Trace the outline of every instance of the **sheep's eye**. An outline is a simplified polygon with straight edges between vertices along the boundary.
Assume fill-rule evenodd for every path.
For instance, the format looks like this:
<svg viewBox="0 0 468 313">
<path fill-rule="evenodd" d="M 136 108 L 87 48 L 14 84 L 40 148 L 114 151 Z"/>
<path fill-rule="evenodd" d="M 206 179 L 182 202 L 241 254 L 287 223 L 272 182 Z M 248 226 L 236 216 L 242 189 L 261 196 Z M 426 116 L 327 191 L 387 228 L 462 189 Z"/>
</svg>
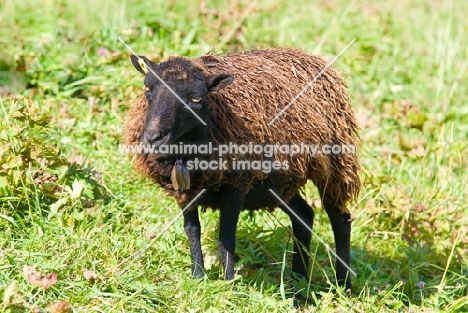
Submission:
<svg viewBox="0 0 468 313">
<path fill-rule="evenodd" d="M 191 99 L 191 102 L 198 103 L 203 99 L 200 97 L 195 97 Z"/>
<path fill-rule="evenodd" d="M 151 87 L 146 86 L 145 85 L 145 90 L 148 91 L 152 90 L 149 88 Z"/>
</svg>

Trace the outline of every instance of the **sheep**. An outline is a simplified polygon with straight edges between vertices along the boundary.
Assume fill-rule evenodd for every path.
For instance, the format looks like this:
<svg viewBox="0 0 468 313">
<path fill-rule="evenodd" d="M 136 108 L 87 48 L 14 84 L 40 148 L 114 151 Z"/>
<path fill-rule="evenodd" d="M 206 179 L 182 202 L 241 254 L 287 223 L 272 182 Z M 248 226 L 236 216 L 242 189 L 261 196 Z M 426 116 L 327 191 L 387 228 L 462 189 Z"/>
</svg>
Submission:
<svg viewBox="0 0 468 313">
<path fill-rule="evenodd" d="M 203 144 L 211 141 L 216 146 L 230 143 L 293 144 L 307 143 L 322 147 L 326 145 L 356 146 L 358 142 L 358 127 L 344 80 L 322 57 L 311 55 L 303 50 L 291 48 L 272 48 L 220 55 L 207 55 L 194 59 L 170 57 L 159 65 L 142 56 L 130 56 L 133 67 L 144 75 L 145 93 L 135 100 L 126 118 L 124 141 L 127 145 L 145 144 L 159 147 L 169 144 Z M 200 227 L 198 207 L 220 210 L 219 245 L 225 280 L 234 279 L 234 258 L 236 227 L 241 210 L 273 209 L 279 207 L 290 217 L 295 238 L 291 272 L 307 278 L 311 232 L 299 219 L 312 228 L 314 212 L 301 193 L 309 178 L 318 189 L 324 208 L 330 219 L 334 235 L 337 255 L 342 261 L 336 260 L 336 275 L 338 283 L 350 290 L 351 282 L 349 275 L 351 218 L 347 203 L 358 198 L 360 187 L 360 165 L 356 153 L 328 154 L 276 154 L 272 157 L 234 153 L 224 156 L 223 160 L 252 159 L 286 162 L 288 166 L 269 172 L 257 169 L 236 170 L 232 167 L 220 169 L 188 170 L 189 163 L 195 159 L 214 160 L 217 156 L 200 154 L 190 155 L 163 153 L 141 153 L 133 156 L 134 166 L 155 181 L 183 208 L 204 189 L 207 189 L 184 213 L 184 228 L 190 244 L 192 277 L 204 278 L 204 266 L 200 240 Z M 284 202 L 280 201 L 270 190 L 274 191 Z"/>
</svg>

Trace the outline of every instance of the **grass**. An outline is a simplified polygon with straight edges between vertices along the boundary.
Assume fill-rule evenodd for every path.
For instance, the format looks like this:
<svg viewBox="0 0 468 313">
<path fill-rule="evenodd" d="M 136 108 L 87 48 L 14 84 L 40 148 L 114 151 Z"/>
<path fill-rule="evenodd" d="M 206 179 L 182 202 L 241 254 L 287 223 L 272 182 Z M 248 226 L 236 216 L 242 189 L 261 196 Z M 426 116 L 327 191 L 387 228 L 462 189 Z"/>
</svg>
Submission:
<svg viewBox="0 0 468 313">
<path fill-rule="evenodd" d="M 98 1 L 48 0 L 32 7 L 22 1 L 0 0 L 0 87 L 0 144 L 0 301 L 3 312 L 59 312 L 49 306 L 56 300 L 67 301 L 74 312 L 216 312 L 220 311 L 247 312 L 468 312 L 468 246 L 467 235 L 468 213 L 468 113 L 467 66 L 468 4 L 464 1 L 410 1 L 394 4 L 372 1 L 319 0 L 315 2 L 235 1 L 233 5 L 218 1 L 207 1 L 204 9 L 195 1 Z M 209 211 L 202 215 L 202 242 L 209 280 L 191 281 L 189 249 L 180 219 L 141 255 L 116 268 L 120 262 L 147 244 L 180 210 L 157 186 L 133 172 L 130 161 L 118 152 L 126 109 L 143 88 L 140 75 L 130 66 L 129 55 L 117 38 L 125 40 L 134 50 L 157 61 L 170 55 L 197 56 L 212 50 L 225 52 L 273 46 L 294 46 L 332 58 L 355 37 L 356 41 L 334 64 L 347 79 L 361 130 L 360 158 L 363 165 L 363 188 L 358 202 L 350 205 L 354 218 L 352 240 L 352 266 L 356 273 L 352 298 L 335 288 L 331 255 L 315 239 L 312 244 L 312 286 L 298 285 L 294 289 L 288 280 L 292 246 L 291 230 L 286 216 L 280 212 L 243 213 L 239 224 L 237 249 L 239 274 L 234 283 L 222 281 L 217 249 L 217 213 Z M 34 285 L 22 272 L 25 265 L 34 266 L 39 274 L 57 273 L 57 282 L 47 290 Z M 314 229 L 326 242 L 333 242 L 331 228 L 324 212 L 318 207 Z M 318 196 L 313 186 L 306 186 L 307 200 L 319 205 Z M 96 278 L 83 274 L 87 270 L 96 274 Z M 291 294 L 299 292 L 296 305 Z"/>
</svg>

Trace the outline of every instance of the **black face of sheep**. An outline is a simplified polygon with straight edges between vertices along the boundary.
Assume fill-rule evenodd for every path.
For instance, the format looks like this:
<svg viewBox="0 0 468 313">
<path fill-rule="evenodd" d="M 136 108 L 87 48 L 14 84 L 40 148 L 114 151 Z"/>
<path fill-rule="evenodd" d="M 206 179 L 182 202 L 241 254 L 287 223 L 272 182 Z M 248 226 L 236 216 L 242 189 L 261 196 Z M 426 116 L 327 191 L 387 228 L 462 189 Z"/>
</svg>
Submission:
<svg viewBox="0 0 468 313">
<path fill-rule="evenodd" d="M 130 111 L 125 124 L 125 143 L 130 145 L 149 144 L 156 146 L 179 142 L 186 144 L 213 142 L 220 144 L 239 143 L 259 143 L 312 144 L 318 147 L 329 145 L 356 146 L 358 128 L 344 81 L 332 67 L 322 72 L 327 65 L 323 59 L 298 49 L 267 49 L 220 56 L 204 56 L 195 61 L 174 57 L 157 65 L 143 57 L 144 65 L 135 57 L 131 58 L 133 66 L 145 76 L 145 95 L 136 100 Z M 176 188 L 172 174 L 179 166 L 184 169 L 184 161 L 194 156 L 135 154 L 134 165 L 149 176 L 175 198 L 181 208 L 192 203 L 184 213 L 184 228 L 189 240 L 192 264 L 192 276 L 204 277 L 204 265 L 201 248 L 198 206 L 220 209 L 219 244 L 225 279 L 234 279 L 234 257 L 236 229 L 240 211 L 279 207 L 290 217 L 295 238 L 292 271 L 307 278 L 308 260 L 314 212 L 301 195 L 301 189 L 309 179 L 317 186 L 323 205 L 332 225 L 336 246 L 336 274 L 339 284 L 351 289 L 350 272 L 350 243 L 351 219 L 345 203 L 357 197 L 360 187 L 359 171 L 360 167 L 356 154 L 306 154 L 287 157 L 289 169 L 273 171 L 266 175 L 259 171 L 238 170 L 196 171 L 181 171 L 193 181 L 189 188 Z M 295 99 L 293 105 L 275 123 L 268 123 L 291 99 Z M 313 88 L 303 89 L 310 81 L 315 81 Z M 200 195 L 204 188 L 204 192 L 193 204 L 191 200 Z M 163 84 L 152 72 L 162 79 Z M 205 126 L 197 117 L 205 121 Z"/>
<path fill-rule="evenodd" d="M 192 138 L 201 138 L 205 131 L 202 122 L 206 117 L 206 108 L 205 103 L 209 92 L 217 91 L 229 85 L 233 80 L 233 76 L 229 74 L 221 74 L 204 77 L 200 71 L 194 68 L 189 61 L 179 58 L 169 64 L 165 63 L 159 65 L 142 56 L 140 60 L 144 60 L 144 65 L 140 64 L 138 57 L 131 56 L 132 63 L 137 70 L 145 75 L 145 96 L 149 103 L 144 130 L 141 137 L 141 143 L 150 144 L 156 147 L 182 141 L 187 143 L 187 134 Z M 152 70 L 147 70 L 146 65 Z M 196 119 L 195 114 L 201 119 Z"/>
</svg>

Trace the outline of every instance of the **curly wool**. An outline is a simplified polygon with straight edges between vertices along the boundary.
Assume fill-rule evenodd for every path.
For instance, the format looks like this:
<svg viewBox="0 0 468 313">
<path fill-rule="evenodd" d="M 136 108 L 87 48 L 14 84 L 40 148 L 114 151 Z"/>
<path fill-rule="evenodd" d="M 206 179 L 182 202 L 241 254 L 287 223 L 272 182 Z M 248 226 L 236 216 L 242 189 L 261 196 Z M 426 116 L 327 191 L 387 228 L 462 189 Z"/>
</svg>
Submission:
<svg viewBox="0 0 468 313">
<path fill-rule="evenodd" d="M 208 102 L 208 139 L 215 143 L 224 144 L 230 143 L 307 144 L 321 147 L 325 145 L 357 145 L 358 138 L 357 134 L 358 128 L 351 105 L 346 85 L 340 75 L 330 67 L 317 78 L 316 77 L 327 65 L 325 60 L 298 49 L 283 48 L 278 49 L 255 50 L 242 53 L 216 56 L 210 55 L 191 61 L 194 67 L 206 75 L 229 73 L 235 77 L 233 83 L 220 91 L 209 93 Z M 299 154 L 292 156 L 281 154 L 275 155 L 275 159 L 289 161 L 289 169 L 271 172 L 267 175 L 261 171 L 245 171 L 241 173 L 233 171 L 204 171 L 200 173 L 193 173 L 191 190 L 173 191 L 170 175 L 175 158 L 140 154 L 135 156 L 135 167 L 142 170 L 159 184 L 181 204 L 186 203 L 203 188 L 210 188 L 214 190 L 225 184 L 233 185 L 247 192 L 252 185 L 267 179 L 278 186 L 277 194 L 287 202 L 304 186 L 308 179 L 312 180 L 321 193 L 333 198 L 339 205 L 356 198 L 360 190 L 359 163 L 356 154 Z M 125 144 L 138 145 L 145 125 L 148 103 L 143 95 L 133 103 L 125 124 Z M 286 107 L 291 104 L 272 124 L 267 124 Z M 304 89 L 312 80 L 316 81 L 309 87 Z M 168 62 L 177 57 L 171 57 Z"/>
</svg>

